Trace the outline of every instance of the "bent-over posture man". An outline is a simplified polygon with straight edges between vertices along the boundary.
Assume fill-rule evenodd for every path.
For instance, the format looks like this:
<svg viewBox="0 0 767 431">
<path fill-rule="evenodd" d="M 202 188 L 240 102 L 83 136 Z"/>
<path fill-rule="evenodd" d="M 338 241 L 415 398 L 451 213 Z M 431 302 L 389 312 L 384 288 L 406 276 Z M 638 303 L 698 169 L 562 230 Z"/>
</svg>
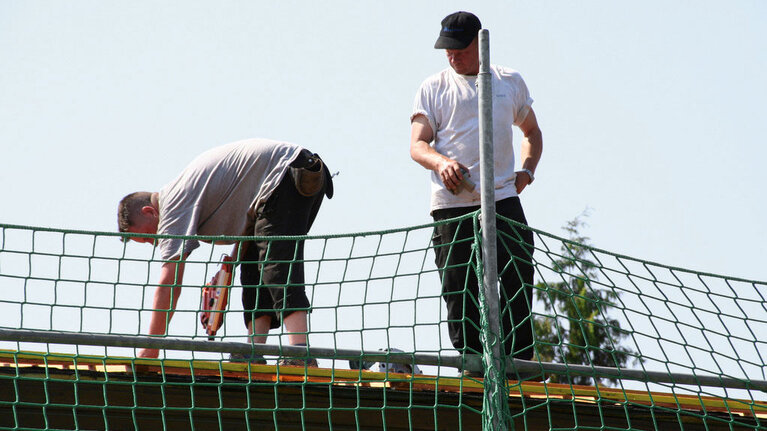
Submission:
<svg viewBox="0 0 767 431">
<path fill-rule="evenodd" d="M 411 117 L 411 138 L 410 153 L 413 160 L 432 171 L 431 214 L 435 222 L 467 214 L 480 208 L 479 188 L 472 190 L 461 183 L 468 175 L 479 185 L 479 157 L 478 90 L 476 86 L 479 69 L 478 35 L 481 25 L 477 16 L 467 12 L 455 12 L 442 20 L 440 34 L 434 47 L 445 50 L 450 67 L 426 79 L 417 92 Z M 503 66 L 490 65 L 492 81 L 496 213 L 527 225 L 519 195 L 534 179 L 533 175 L 542 153 L 542 135 L 532 108 L 528 89 L 519 73 Z M 433 242 L 448 314 L 448 329 L 453 346 L 460 351 L 483 352 L 479 334 L 480 322 L 477 301 L 478 282 L 474 271 L 470 269 L 473 232 L 471 219 L 459 223 L 442 224 L 435 228 Z M 506 353 L 522 359 L 530 359 L 533 354 L 531 306 L 532 296 L 533 268 L 530 263 L 533 249 L 533 236 L 529 230 L 514 229 L 506 223 L 498 221 L 498 263 L 501 294 L 502 323 Z M 516 172 L 512 140 L 512 126 L 518 126 L 526 137 L 521 146 L 521 170 Z"/>
<path fill-rule="evenodd" d="M 263 139 L 249 139 L 214 148 L 200 155 L 172 181 L 158 192 L 136 192 L 124 197 L 118 207 L 119 231 L 141 234 L 196 235 L 250 235 L 263 236 L 308 234 L 324 196 L 333 197 L 332 179 L 318 155 L 293 144 Z M 265 342 L 270 328 L 278 328 L 283 322 L 290 344 L 305 345 L 307 341 L 307 315 L 310 305 L 305 293 L 303 263 L 303 241 L 251 241 L 240 245 L 242 297 L 245 323 L 256 344 Z M 199 244 L 196 240 L 160 239 L 158 245 L 163 263 L 154 299 L 149 335 L 163 335 L 172 317 L 181 289 L 184 271 L 184 261 Z M 144 349 L 138 355 L 142 357 L 158 357 L 158 349 Z M 135 241 L 152 243 L 155 239 L 137 236 L 130 238 Z M 301 360 L 287 360 L 282 363 L 297 364 Z M 316 367 L 316 359 L 309 363 Z"/>
</svg>

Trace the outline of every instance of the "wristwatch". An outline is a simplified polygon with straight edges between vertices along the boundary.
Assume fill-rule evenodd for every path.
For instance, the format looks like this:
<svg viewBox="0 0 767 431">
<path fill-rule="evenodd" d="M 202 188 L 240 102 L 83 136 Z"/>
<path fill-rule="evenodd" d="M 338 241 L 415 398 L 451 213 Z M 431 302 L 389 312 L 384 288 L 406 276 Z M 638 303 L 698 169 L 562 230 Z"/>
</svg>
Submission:
<svg viewBox="0 0 767 431">
<path fill-rule="evenodd" d="M 530 180 L 528 184 L 532 184 L 532 183 L 534 180 L 534 176 L 532 171 L 528 169 L 524 168 L 517 172 L 524 172 L 529 176 Z"/>
</svg>

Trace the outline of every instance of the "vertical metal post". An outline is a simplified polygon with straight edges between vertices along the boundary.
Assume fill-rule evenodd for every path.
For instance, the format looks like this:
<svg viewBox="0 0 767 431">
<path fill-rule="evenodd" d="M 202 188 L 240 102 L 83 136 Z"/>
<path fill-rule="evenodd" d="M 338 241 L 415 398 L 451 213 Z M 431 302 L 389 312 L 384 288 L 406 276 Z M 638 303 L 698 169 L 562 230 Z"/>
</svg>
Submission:
<svg viewBox="0 0 767 431">
<path fill-rule="evenodd" d="M 480 152 L 481 202 L 482 253 L 483 271 L 483 283 L 482 287 L 484 295 L 480 295 L 480 301 L 484 296 L 487 324 L 483 326 L 485 378 L 484 382 L 484 414 L 483 423 L 495 430 L 506 430 L 503 406 L 508 408 L 508 396 L 505 391 L 505 375 L 503 371 L 502 340 L 500 336 L 499 313 L 499 295 L 497 290 L 498 278 L 497 264 L 496 215 L 494 175 L 492 89 L 489 55 L 489 31 L 483 28 L 479 33 L 479 49 L 480 67 L 477 81 L 478 86 Z"/>
</svg>

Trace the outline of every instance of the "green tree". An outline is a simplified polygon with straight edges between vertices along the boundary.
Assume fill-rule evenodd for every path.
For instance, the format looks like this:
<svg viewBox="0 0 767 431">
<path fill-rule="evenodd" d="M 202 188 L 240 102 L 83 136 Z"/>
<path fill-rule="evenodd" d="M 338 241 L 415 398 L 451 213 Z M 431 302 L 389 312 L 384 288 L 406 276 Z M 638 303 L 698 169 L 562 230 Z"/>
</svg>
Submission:
<svg viewBox="0 0 767 431">
<path fill-rule="evenodd" d="M 552 269 L 561 276 L 561 282 L 543 282 L 536 284 L 536 299 L 545 304 L 545 311 L 535 317 L 534 324 L 537 360 L 558 363 L 616 367 L 625 367 L 630 360 L 635 360 L 638 356 L 633 350 L 619 345 L 629 333 L 622 329 L 618 320 L 610 316 L 610 312 L 619 298 L 619 293 L 613 289 L 596 285 L 599 269 L 592 259 L 592 251 L 588 248 L 589 238 L 579 233 L 584 224 L 581 218 L 585 213 L 569 221 L 563 228 L 568 234 L 569 240 L 561 244 L 561 256 L 555 260 Z M 573 375 L 551 375 L 551 382 L 569 382 L 575 384 L 591 384 L 593 377 Z M 617 379 L 605 379 L 615 384 Z M 596 378 L 601 384 L 603 379 Z"/>
</svg>

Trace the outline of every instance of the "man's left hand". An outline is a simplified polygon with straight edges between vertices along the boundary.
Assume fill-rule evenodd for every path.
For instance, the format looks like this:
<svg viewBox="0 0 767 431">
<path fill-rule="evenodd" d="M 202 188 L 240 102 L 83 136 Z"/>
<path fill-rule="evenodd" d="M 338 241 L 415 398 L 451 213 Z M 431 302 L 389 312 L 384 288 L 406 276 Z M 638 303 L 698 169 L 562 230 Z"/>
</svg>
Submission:
<svg viewBox="0 0 767 431">
<path fill-rule="evenodd" d="M 515 183 L 517 194 L 521 194 L 521 192 L 531 183 L 531 179 L 528 173 L 524 171 L 521 171 L 516 173 Z"/>
</svg>

